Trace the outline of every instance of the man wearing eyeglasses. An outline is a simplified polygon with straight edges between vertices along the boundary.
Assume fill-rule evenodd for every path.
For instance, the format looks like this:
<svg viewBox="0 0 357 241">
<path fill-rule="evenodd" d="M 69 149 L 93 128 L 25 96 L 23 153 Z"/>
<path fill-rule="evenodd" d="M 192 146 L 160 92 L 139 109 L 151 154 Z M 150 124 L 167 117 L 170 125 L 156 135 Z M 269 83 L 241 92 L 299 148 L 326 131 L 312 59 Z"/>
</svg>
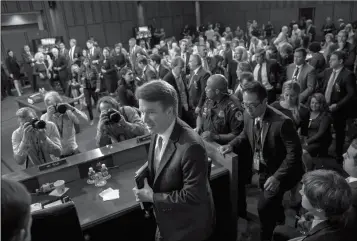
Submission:
<svg viewBox="0 0 357 241">
<path fill-rule="evenodd" d="M 283 223 L 285 220 L 284 209 L 282 205 L 282 201 L 284 193 L 292 188 L 300 181 L 303 174 L 302 153 L 302 148 L 292 120 L 277 110 L 267 105 L 267 91 L 263 85 L 259 82 L 254 81 L 246 85 L 243 91 L 243 105 L 245 109 L 244 118 L 244 128 L 240 135 L 228 144 L 219 148 L 219 151 L 223 154 L 230 152 L 235 148 L 240 149 L 243 142 L 248 141 L 254 153 L 253 164 L 253 168 L 259 175 L 259 184 L 262 192 L 258 202 L 258 211 L 261 224 L 261 241 L 270 240 L 274 229 L 277 223 Z"/>
</svg>

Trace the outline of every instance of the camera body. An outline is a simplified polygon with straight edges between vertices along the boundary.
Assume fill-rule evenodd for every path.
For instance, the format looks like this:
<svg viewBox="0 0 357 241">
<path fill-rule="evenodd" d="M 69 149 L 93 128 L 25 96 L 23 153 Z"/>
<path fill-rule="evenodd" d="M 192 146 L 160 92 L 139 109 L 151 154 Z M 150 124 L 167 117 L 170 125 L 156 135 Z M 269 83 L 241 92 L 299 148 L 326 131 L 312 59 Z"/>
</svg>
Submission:
<svg viewBox="0 0 357 241">
<path fill-rule="evenodd" d="M 107 116 L 109 120 L 109 121 L 105 123 L 107 125 L 115 123 L 118 123 L 121 119 L 121 115 L 117 110 L 111 109 L 107 112 Z"/>
<path fill-rule="evenodd" d="M 62 114 L 66 113 L 67 109 L 67 106 L 64 104 L 56 104 L 55 107 L 55 111 L 61 114 Z"/>
<path fill-rule="evenodd" d="M 46 122 L 42 120 L 37 120 L 39 119 L 35 118 L 30 121 L 30 122 L 33 128 L 36 129 L 40 130 L 41 129 L 45 129 L 46 127 Z"/>
</svg>

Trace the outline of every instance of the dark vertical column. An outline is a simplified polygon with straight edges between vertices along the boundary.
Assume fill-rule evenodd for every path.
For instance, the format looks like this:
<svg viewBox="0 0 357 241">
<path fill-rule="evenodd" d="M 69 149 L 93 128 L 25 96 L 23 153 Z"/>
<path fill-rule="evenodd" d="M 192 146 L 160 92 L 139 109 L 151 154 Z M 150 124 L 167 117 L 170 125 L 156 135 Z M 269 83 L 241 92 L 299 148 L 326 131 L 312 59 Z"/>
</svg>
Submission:
<svg viewBox="0 0 357 241">
<path fill-rule="evenodd" d="M 141 1 L 138 1 L 137 4 L 137 14 L 138 22 L 138 26 L 145 26 L 145 19 L 144 12 L 144 8 Z"/>
<path fill-rule="evenodd" d="M 200 26 L 201 24 L 201 18 L 200 9 L 200 5 L 199 1 L 195 1 L 195 12 L 196 22 L 196 26 Z"/>
</svg>

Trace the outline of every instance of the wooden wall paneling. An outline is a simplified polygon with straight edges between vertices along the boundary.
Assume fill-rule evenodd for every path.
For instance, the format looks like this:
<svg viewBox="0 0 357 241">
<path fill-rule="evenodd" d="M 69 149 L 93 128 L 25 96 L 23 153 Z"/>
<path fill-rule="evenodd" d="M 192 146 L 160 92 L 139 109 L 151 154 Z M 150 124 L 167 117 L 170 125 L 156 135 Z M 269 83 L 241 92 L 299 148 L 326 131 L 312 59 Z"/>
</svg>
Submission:
<svg viewBox="0 0 357 241">
<path fill-rule="evenodd" d="M 104 33 L 103 24 L 94 24 L 92 25 L 88 25 L 87 27 L 89 36 L 93 36 L 94 38 L 98 43 L 98 45 L 102 47 L 106 45 L 106 41 Z"/>
<path fill-rule="evenodd" d="M 262 24 L 263 24 L 267 25 L 266 24 L 268 23 L 266 22 L 270 20 L 270 9 L 262 9 L 264 10 L 259 10 L 258 14 L 257 19 L 259 25 L 262 26 Z"/>
<path fill-rule="evenodd" d="M 289 24 L 290 21 L 294 19 L 297 20 L 298 18 L 298 9 L 294 8 L 287 8 L 285 9 L 271 9 L 270 12 L 270 19 L 272 24 L 273 24 L 275 32 L 279 33 L 281 29 L 282 26 Z"/>
<path fill-rule="evenodd" d="M 94 17 L 95 23 L 102 23 L 103 20 L 102 15 L 101 8 L 101 4 L 102 2 L 97 1 L 93 1 L 93 7 Z"/>
<path fill-rule="evenodd" d="M 214 16 L 215 14 L 216 16 L 215 11 L 210 10 L 212 9 L 213 2 L 205 2 L 203 5 L 202 3 L 200 8 L 201 14 L 201 20 L 203 23 L 212 22 L 214 21 Z M 184 14 L 191 14 L 186 10 L 188 10 L 186 6 L 184 9 Z M 184 19 L 185 24 L 189 24 L 185 21 Z M 217 9 L 218 11 L 221 9 Z M 192 24 L 191 22 L 190 24 Z"/>
<path fill-rule="evenodd" d="M 126 12 L 125 3 L 123 2 L 118 2 L 119 6 L 119 13 L 120 21 L 122 21 L 127 20 L 127 16 L 130 16 L 130 14 Z"/>
<path fill-rule="evenodd" d="M 344 19 L 345 23 L 347 23 L 351 21 L 351 11 L 350 11 L 352 3 L 351 5 L 350 3 L 348 4 L 340 3 L 336 2 L 333 6 L 334 8 L 334 12 L 333 10 L 334 16 L 331 16 L 333 20 L 333 21 L 338 22 L 336 21 L 340 18 Z"/>
<path fill-rule="evenodd" d="M 1 3 L 1 13 L 6 13 L 7 12 L 7 8 L 6 3 L 7 2 L 3 1 Z"/>
<path fill-rule="evenodd" d="M 14 12 L 18 12 L 21 10 L 18 7 L 18 5 L 16 1 L 6 1 L 6 6 L 7 12 L 11 13 Z"/>
<path fill-rule="evenodd" d="M 82 2 L 78 1 L 74 1 L 73 4 L 73 14 L 75 21 L 75 25 L 83 25 L 84 23 L 85 14 L 84 14 L 82 6 Z"/>
<path fill-rule="evenodd" d="M 137 16 L 136 7 L 135 8 L 134 4 L 136 5 L 136 2 L 125 2 L 126 19 L 126 20 L 130 20 L 133 21 L 134 25 L 133 26 L 137 24 Z"/>
<path fill-rule="evenodd" d="M 121 23 L 121 41 L 124 47 L 128 50 L 128 40 L 133 37 L 133 21 L 125 21 Z"/>
<path fill-rule="evenodd" d="M 32 6 L 30 5 L 30 1 L 20 1 L 18 2 L 19 6 L 21 12 L 29 12 L 33 9 L 31 8 Z"/>
<path fill-rule="evenodd" d="M 183 14 L 189 14 L 187 15 L 191 14 L 195 14 L 195 5 L 194 1 L 184 1 L 179 3 L 183 5 Z M 210 2 L 204 2 L 204 4 L 200 3 L 201 9 L 201 14 L 202 12 L 202 7 L 208 3 Z M 202 18 L 202 15 L 201 16 Z"/>
<path fill-rule="evenodd" d="M 324 4 L 326 5 L 322 5 L 315 9 L 315 23 L 314 23 L 316 27 L 316 35 L 321 38 L 323 34 L 321 31 L 321 29 L 324 23 L 327 16 L 331 16 L 332 18 L 333 12 L 333 5 L 329 4 Z"/>
<path fill-rule="evenodd" d="M 68 1 L 64 1 L 63 4 L 63 9 L 65 16 L 66 22 L 68 26 L 73 26 L 75 25 L 75 21 L 73 9 L 73 3 Z"/>
<path fill-rule="evenodd" d="M 36 10 L 38 11 L 43 9 L 43 2 L 37 1 L 31 1 L 33 9 L 33 10 L 37 11 Z"/>
<path fill-rule="evenodd" d="M 173 17 L 173 21 L 174 37 L 175 35 L 176 39 L 180 39 L 180 37 L 181 29 L 184 27 L 183 24 L 182 18 L 184 18 L 180 15 L 178 15 Z"/>
<path fill-rule="evenodd" d="M 101 1 L 103 2 L 99 2 L 101 3 L 102 11 L 103 21 L 106 22 L 111 22 L 112 20 L 111 12 L 110 7 L 110 2 L 108 1 Z"/>
<path fill-rule="evenodd" d="M 27 36 L 30 46 L 31 50 L 33 46 L 32 45 L 32 40 L 35 39 L 45 38 L 49 37 L 49 35 L 47 31 L 33 30 L 29 30 L 26 32 Z"/>
<path fill-rule="evenodd" d="M 95 23 L 94 19 L 93 2 L 91 1 L 84 1 L 83 4 L 85 19 L 87 24 L 91 24 Z"/>
<path fill-rule="evenodd" d="M 6 50 L 11 49 L 14 53 L 14 54 L 19 61 L 22 62 L 22 57 L 21 55 L 23 46 L 27 44 L 26 38 L 25 35 L 25 31 L 21 30 L 19 31 L 10 31 L 8 32 L 2 31 L 1 38 L 2 44 L 4 45 L 5 51 L 8 51 Z M 6 57 L 6 52 L 5 53 L 4 57 L 5 55 Z"/>
<path fill-rule="evenodd" d="M 158 1 L 159 15 L 159 16 L 163 17 L 164 16 L 166 17 L 170 15 L 168 13 L 169 11 L 167 7 L 167 5 L 165 1 L 160 1 L 159 3 Z"/>
<path fill-rule="evenodd" d="M 161 21 L 162 25 L 161 25 L 165 30 L 166 35 L 167 37 L 169 36 L 173 36 L 174 34 L 174 32 L 172 26 L 172 17 L 161 17 Z"/>
<path fill-rule="evenodd" d="M 83 26 L 75 26 L 71 27 L 68 27 L 68 32 L 69 38 L 73 38 L 77 40 L 77 45 L 83 47 L 81 48 L 86 47 L 87 36 L 86 32 L 86 28 Z"/>
<path fill-rule="evenodd" d="M 111 20 L 114 22 L 119 22 L 120 20 L 120 15 L 119 17 L 120 12 L 119 11 L 119 7 L 118 2 L 114 1 L 110 1 L 110 5 L 112 16 Z"/>
<path fill-rule="evenodd" d="M 190 25 L 193 24 L 191 25 L 196 26 L 196 19 L 194 15 L 185 15 L 183 19 L 183 24 L 180 30 L 179 30 L 181 34 L 181 31 L 185 25 L 188 25 L 186 24 Z"/>
<path fill-rule="evenodd" d="M 173 2 L 168 2 L 171 10 L 171 13 L 173 16 L 180 15 L 184 12 L 183 11 L 182 7 L 181 2 L 171 1 Z"/>
<path fill-rule="evenodd" d="M 121 38 L 121 24 L 119 23 L 105 23 L 104 26 L 105 33 L 107 38 L 107 44 L 110 48 L 114 48 L 114 46 L 115 44 L 120 42 L 124 40 L 122 39 Z"/>
</svg>

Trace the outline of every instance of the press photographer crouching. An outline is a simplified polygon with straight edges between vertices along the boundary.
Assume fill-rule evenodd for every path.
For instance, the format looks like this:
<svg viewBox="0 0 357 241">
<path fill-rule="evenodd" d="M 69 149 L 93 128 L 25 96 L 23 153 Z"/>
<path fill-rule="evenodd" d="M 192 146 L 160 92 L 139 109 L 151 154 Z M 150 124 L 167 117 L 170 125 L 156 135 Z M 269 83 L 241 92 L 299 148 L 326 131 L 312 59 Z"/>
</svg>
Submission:
<svg viewBox="0 0 357 241">
<path fill-rule="evenodd" d="M 149 133 L 145 125 L 141 119 L 138 112 L 135 108 L 128 106 L 119 106 L 118 102 L 113 98 L 109 96 L 106 96 L 101 98 L 98 102 L 98 110 L 100 113 L 100 117 L 97 128 L 96 142 L 98 147 L 102 147 L 114 143 L 119 142 Z"/>
<path fill-rule="evenodd" d="M 48 121 L 38 120 L 38 117 L 36 113 L 32 108 L 26 107 L 19 109 L 16 113 L 16 115 L 20 124 L 19 128 L 14 131 L 12 135 L 12 143 L 15 161 L 20 165 L 25 164 L 26 168 L 39 165 L 53 161 L 51 155 L 58 157 L 61 155 L 62 148 L 59 133 L 54 123 Z"/>
<path fill-rule="evenodd" d="M 76 128 L 79 128 L 80 119 L 84 121 L 88 121 L 88 118 L 85 113 L 72 106 L 67 103 L 63 103 L 61 96 L 55 91 L 51 91 L 45 94 L 44 101 L 47 108 L 47 112 L 41 116 L 41 120 L 50 121 L 54 123 L 57 127 L 59 133 L 62 146 L 61 158 L 71 156 L 80 153 L 78 146 L 76 142 Z"/>
</svg>

